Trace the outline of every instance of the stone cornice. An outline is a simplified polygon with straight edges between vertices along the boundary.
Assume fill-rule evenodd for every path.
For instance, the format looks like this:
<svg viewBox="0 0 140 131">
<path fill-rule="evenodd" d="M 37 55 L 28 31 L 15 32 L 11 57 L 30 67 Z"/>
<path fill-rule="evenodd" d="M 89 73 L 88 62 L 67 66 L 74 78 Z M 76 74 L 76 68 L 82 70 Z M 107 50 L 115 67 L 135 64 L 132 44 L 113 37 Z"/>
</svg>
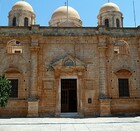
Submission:
<svg viewBox="0 0 140 131">
<path fill-rule="evenodd" d="M 1 25 L 0 30 L 0 37 L 3 36 L 15 37 L 18 36 L 29 36 L 33 35 L 48 36 L 90 36 L 105 35 L 115 37 L 135 37 L 140 36 L 140 27 L 134 28 L 113 28 L 95 27 L 66 27 L 68 28 L 60 27 L 45 27 L 37 25 L 33 25 L 35 26 L 27 27 L 11 27 L 7 26 L 3 27 Z"/>
</svg>

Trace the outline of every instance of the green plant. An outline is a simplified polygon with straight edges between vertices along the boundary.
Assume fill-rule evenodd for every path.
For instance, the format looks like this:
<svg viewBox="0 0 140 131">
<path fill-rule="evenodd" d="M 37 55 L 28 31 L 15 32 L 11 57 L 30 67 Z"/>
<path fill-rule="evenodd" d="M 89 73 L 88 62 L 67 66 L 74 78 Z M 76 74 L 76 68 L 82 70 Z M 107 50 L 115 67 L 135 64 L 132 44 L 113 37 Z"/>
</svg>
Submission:
<svg viewBox="0 0 140 131">
<path fill-rule="evenodd" d="M 10 83 L 12 83 L 4 76 L 6 75 L 0 75 L 0 105 L 1 107 L 5 107 L 8 101 L 11 91 L 11 87 L 12 87 Z"/>
</svg>

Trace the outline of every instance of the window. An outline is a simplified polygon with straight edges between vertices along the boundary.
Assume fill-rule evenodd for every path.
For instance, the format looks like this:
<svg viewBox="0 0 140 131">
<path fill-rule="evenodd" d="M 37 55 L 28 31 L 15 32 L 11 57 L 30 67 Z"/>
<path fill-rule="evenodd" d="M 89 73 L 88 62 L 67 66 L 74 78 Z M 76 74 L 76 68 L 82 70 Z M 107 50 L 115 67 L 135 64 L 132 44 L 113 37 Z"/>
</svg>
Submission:
<svg viewBox="0 0 140 131">
<path fill-rule="evenodd" d="M 24 20 L 24 26 L 28 26 L 29 21 L 27 17 L 25 17 Z"/>
<path fill-rule="evenodd" d="M 105 27 L 109 27 L 109 19 L 105 19 Z"/>
<path fill-rule="evenodd" d="M 120 23 L 119 19 L 116 19 L 116 27 L 119 28 L 120 27 Z"/>
<path fill-rule="evenodd" d="M 14 16 L 12 25 L 15 26 L 16 26 L 16 16 L 15 18 Z"/>
<path fill-rule="evenodd" d="M 129 80 L 127 79 L 118 79 L 119 91 L 119 97 L 129 97 Z"/>
<path fill-rule="evenodd" d="M 114 47 L 114 52 L 115 54 L 119 54 L 119 47 L 117 46 Z"/>
<path fill-rule="evenodd" d="M 10 41 L 7 43 L 7 53 L 11 53 L 12 54 L 17 53 L 18 54 L 22 53 L 22 46 L 20 42 L 14 39 Z"/>
<path fill-rule="evenodd" d="M 19 50 L 15 50 L 14 54 L 15 53 L 20 54 L 22 52 Z"/>
<path fill-rule="evenodd" d="M 69 59 L 65 61 L 64 64 L 66 66 L 74 66 L 75 65 L 73 61 Z"/>
<path fill-rule="evenodd" d="M 19 97 L 18 96 L 18 79 L 9 79 L 11 82 L 11 86 L 12 86 L 11 90 L 11 94 L 10 97 L 15 98 Z"/>
<path fill-rule="evenodd" d="M 120 41 L 115 42 L 114 47 L 114 53 L 117 54 L 115 53 L 120 54 L 129 54 L 129 46 L 127 42 L 123 40 L 118 40 Z"/>
</svg>

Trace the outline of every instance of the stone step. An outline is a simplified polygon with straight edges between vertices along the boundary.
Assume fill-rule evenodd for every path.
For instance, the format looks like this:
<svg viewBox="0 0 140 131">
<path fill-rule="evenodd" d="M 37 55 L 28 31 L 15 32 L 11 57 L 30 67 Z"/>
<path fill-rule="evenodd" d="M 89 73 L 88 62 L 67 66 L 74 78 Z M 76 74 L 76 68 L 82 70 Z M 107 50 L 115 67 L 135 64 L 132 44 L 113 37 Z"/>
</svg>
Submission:
<svg viewBox="0 0 140 131">
<path fill-rule="evenodd" d="M 74 112 L 70 113 L 72 112 L 68 113 L 61 113 L 60 116 L 62 118 L 81 118 L 83 116 L 81 116 L 77 113 L 72 113 Z"/>
</svg>

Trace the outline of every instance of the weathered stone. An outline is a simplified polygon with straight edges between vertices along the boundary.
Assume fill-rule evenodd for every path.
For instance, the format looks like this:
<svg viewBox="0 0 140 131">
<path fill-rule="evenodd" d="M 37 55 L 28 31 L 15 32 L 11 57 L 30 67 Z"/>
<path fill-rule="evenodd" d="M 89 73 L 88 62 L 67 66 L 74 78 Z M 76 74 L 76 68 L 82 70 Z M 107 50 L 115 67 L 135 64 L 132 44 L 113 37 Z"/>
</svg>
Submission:
<svg viewBox="0 0 140 131">
<path fill-rule="evenodd" d="M 140 39 L 139 41 L 140 31 L 136 28 L 123 28 L 119 29 L 111 28 L 108 30 L 102 27 L 94 28 L 88 28 L 84 27 L 78 28 L 57 28 L 35 26 L 31 27 L 24 27 L 20 28 L 14 27 L 0 27 L 0 74 L 6 74 L 7 78 L 12 79 L 19 79 L 18 92 L 18 98 L 10 98 L 8 105 L 4 108 L 0 108 L 0 115 L 21 116 L 34 116 L 53 115 L 59 116 L 61 113 L 61 92 L 61 79 L 77 79 L 77 111 L 80 115 L 87 116 L 104 116 L 126 114 L 140 114 L 140 89 L 139 87 L 140 83 L 139 78 L 140 80 L 140 55 L 139 51 Z M 119 97 L 118 78 L 125 78 L 129 80 L 129 97 Z M 14 39 L 20 41 L 22 46 L 22 53 L 7 53 L 7 43 Z M 115 43 L 121 40 L 127 42 L 129 53 L 125 49 L 124 53 L 115 53 L 114 51 Z M 40 100 L 38 101 L 28 101 L 28 98 Z"/>
</svg>

